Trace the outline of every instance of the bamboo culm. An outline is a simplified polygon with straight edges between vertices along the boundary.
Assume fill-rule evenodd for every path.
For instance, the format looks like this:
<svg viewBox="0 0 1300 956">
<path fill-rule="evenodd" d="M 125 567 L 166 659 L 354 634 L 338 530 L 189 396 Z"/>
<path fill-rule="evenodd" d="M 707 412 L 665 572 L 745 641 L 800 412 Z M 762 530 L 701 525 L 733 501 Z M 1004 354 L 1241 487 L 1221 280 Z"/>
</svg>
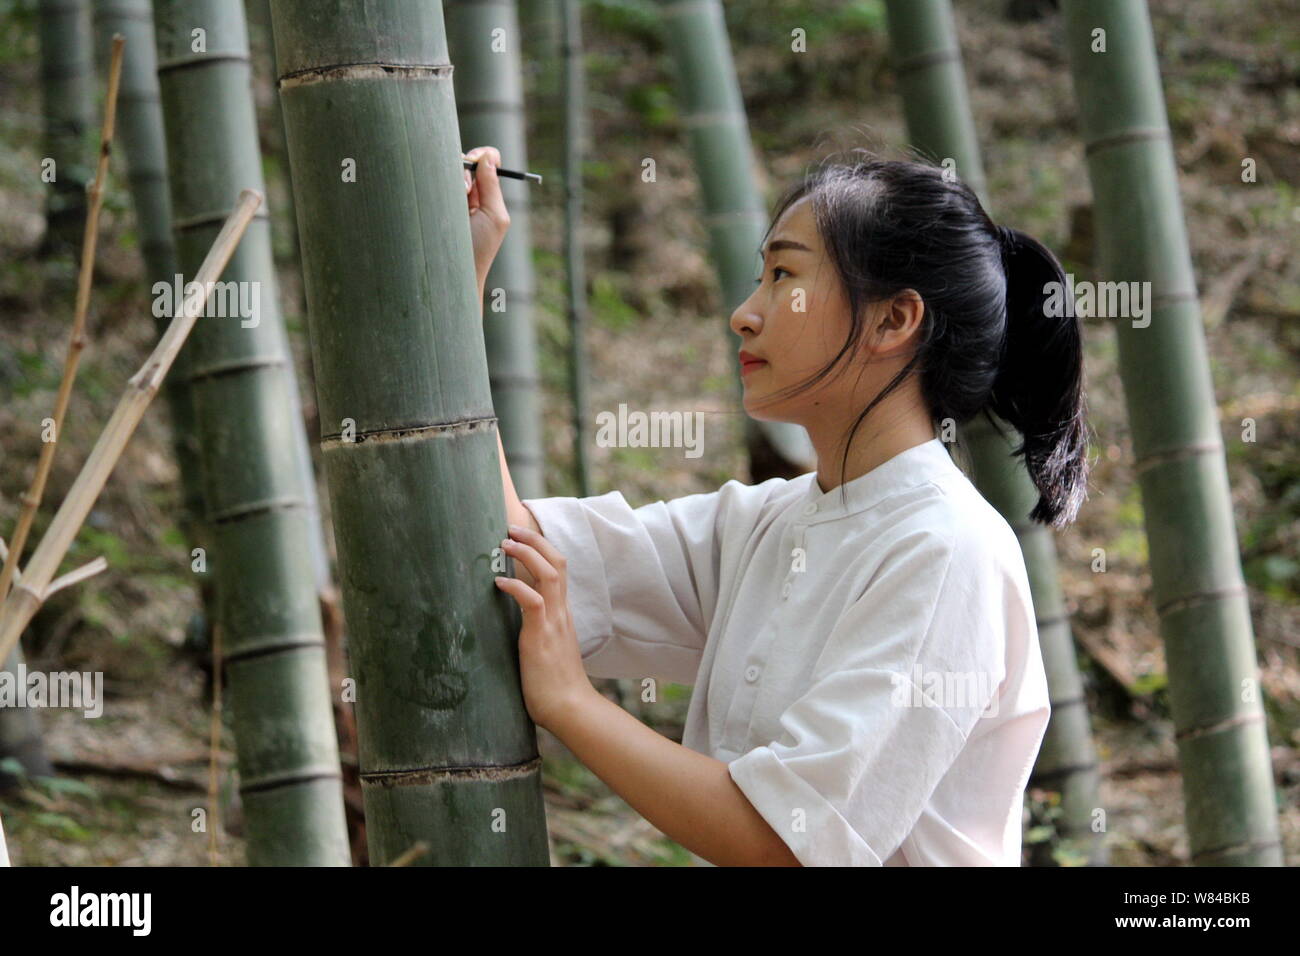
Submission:
<svg viewBox="0 0 1300 956">
<path fill-rule="evenodd" d="M 530 206 L 533 184 L 503 177 L 500 184 L 512 223 L 487 276 L 483 321 L 492 398 L 511 475 L 521 498 L 543 497 L 546 491 L 541 396 L 534 322 L 535 279 L 533 268 Z M 490 144 L 500 151 L 504 164 L 523 170 L 527 168 L 520 34 L 514 0 L 485 4 L 472 0 L 447 0 L 446 9 L 449 51 L 455 59 L 455 90 L 461 143 L 467 148 Z"/>
<path fill-rule="evenodd" d="M 720 0 L 658 0 L 668 44 L 677 68 L 681 111 L 699 181 L 714 265 L 719 281 L 724 318 L 749 296 L 760 264 L 758 249 L 768 225 L 765 198 L 755 177 L 752 147 Z M 759 421 L 744 415 L 744 426 L 756 483 L 774 474 L 791 478 L 816 468 L 811 441 L 805 429 L 792 423 Z M 739 350 L 740 340 L 724 322 L 730 352 Z M 734 383 L 738 403 L 743 402 L 743 385 L 737 370 Z"/>
<path fill-rule="evenodd" d="M 1247 592 L 1242 572 L 1223 445 L 1151 24 L 1144 0 L 1062 0 L 1064 31 L 1092 191 L 1098 239 L 1098 276 L 1105 281 L 1149 283 L 1150 312 L 1142 319 L 1117 317 L 1118 352 L 1150 555 L 1154 605 L 1164 643 L 1172 717 L 1179 751 L 1191 862 L 1196 865 L 1282 865 L 1278 814 Z"/>
<path fill-rule="evenodd" d="M 205 519 L 212 532 L 206 573 L 213 574 L 247 833 L 248 860 L 251 865 L 350 865 L 350 858 L 312 541 L 318 517 L 311 507 L 300 457 L 302 418 L 290 371 L 292 357 L 278 305 L 268 217 L 256 217 L 224 276 L 228 291 L 222 308 L 200 322 L 191 342 L 189 373 L 202 463 Z M 169 178 L 179 270 L 188 275 L 241 186 L 263 187 L 251 88 L 246 26 L 241 0 L 178 0 L 155 5 L 158 72 L 168 144 Z"/>
<path fill-rule="evenodd" d="M 474 270 L 446 32 L 440 2 L 375 4 L 360 0 L 272 0 L 272 14 L 301 248 L 322 433 L 354 679 L 367 833 L 372 864 L 409 861 L 416 865 L 548 865 L 549 855 L 535 730 L 523 704 L 518 666 L 518 615 L 492 578 L 510 569 L 499 548 L 506 531 L 496 432 Z"/>
<path fill-rule="evenodd" d="M 1032 784 L 1062 793 L 1062 818 L 1056 825 L 1066 854 L 1099 866 L 1105 863 L 1104 831 L 1094 829 L 1095 810 L 1100 806 L 1098 761 L 1058 570 L 1055 542 L 1049 528 L 1027 520 L 1038 496 L 1023 463 L 1011 453 L 1021 440 L 1008 423 L 999 421 L 1002 435 L 979 415 L 960 429 L 977 488 L 999 511 L 1018 536 L 1031 586 L 1040 645 L 1049 684 L 1052 713 L 1035 768 Z M 974 116 L 970 108 L 951 0 L 886 0 L 892 50 L 911 144 L 934 163 L 950 162 L 957 177 L 974 190 L 987 210 L 989 205 Z"/>
</svg>

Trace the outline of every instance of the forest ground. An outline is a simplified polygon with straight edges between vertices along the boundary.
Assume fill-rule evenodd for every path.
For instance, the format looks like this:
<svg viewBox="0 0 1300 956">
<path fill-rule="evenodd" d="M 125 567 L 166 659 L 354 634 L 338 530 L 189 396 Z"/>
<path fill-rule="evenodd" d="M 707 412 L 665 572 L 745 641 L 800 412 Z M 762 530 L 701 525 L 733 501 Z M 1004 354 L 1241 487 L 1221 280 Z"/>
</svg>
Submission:
<svg viewBox="0 0 1300 956">
<path fill-rule="evenodd" d="M 1300 219 L 1300 50 L 1293 5 L 1281 0 L 1152 0 L 1152 11 L 1228 461 L 1263 682 L 1287 863 L 1300 863 L 1300 547 L 1300 262 L 1294 254 Z M 105 554 L 111 570 L 57 596 L 39 615 L 24 642 L 33 668 L 104 671 L 109 705 L 96 721 L 63 710 L 41 713 L 46 744 L 61 773 L 0 798 L 0 809 L 15 864 L 205 864 L 209 838 L 190 829 L 191 810 L 206 802 L 209 714 L 200 654 L 188 649 L 185 632 L 197 607 L 186 542 L 178 527 L 177 477 L 161 402 L 146 418 L 71 553 L 69 563 Z M 688 460 L 677 449 L 591 448 L 594 494 L 618 488 L 633 505 L 713 489 L 734 476 L 746 480 L 733 355 L 700 221 L 700 199 L 673 93 L 673 74 L 649 0 L 602 0 L 586 5 L 591 127 L 584 234 L 590 280 L 592 411 L 618 408 L 705 410 L 708 454 Z M 1179 865 L 1187 859 L 1181 790 L 1130 440 L 1112 330 L 1094 322 L 1088 326 L 1087 375 L 1095 460 L 1091 496 L 1076 524 L 1056 537 L 1101 758 L 1111 862 L 1129 865 Z M 810 161 L 833 147 L 869 146 L 895 155 L 905 141 L 880 2 L 775 1 L 724 5 L 768 201 Z M 38 70 L 33 0 L 0 0 L 0 153 L 0 513 L 8 536 L 58 381 L 71 313 L 73 264 L 34 256 L 43 231 Z M 1057 16 L 1026 24 L 1007 20 L 1005 0 L 968 0 L 957 5 L 966 69 L 983 148 L 994 218 L 1041 237 L 1080 278 L 1093 274 L 1089 192 Z M 90 341 L 46 501 L 58 502 L 155 333 L 120 159 L 116 156 L 103 218 Z M 561 248 L 562 200 L 555 46 L 536 28 L 529 35 L 530 168 L 548 184 L 532 192 L 549 494 L 573 494 Z M 688 857 L 542 734 L 553 857 L 557 864 L 690 865 Z M 316 433 L 301 297 L 285 229 L 279 229 L 282 295 L 298 354 L 310 434 Z M 221 863 L 243 860 L 229 728 L 223 736 Z M 639 712 L 662 732 L 679 737 L 690 689 L 673 686 Z M 269 113 L 262 129 L 271 201 L 282 226 L 285 190 Z M 1036 821 L 1051 816 L 1051 795 L 1030 791 Z M 792 28 L 807 30 L 808 53 L 789 52 Z M 640 183 L 641 159 L 656 158 L 657 182 Z M 1256 159 L 1258 182 L 1241 182 L 1242 160 Z M 1257 421 L 1258 441 L 1241 441 L 1242 418 Z M 1097 546 L 1108 552 L 1105 574 L 1089 568 Z M 256 92 L 264 108 L 271 90 L 262 70 Z M 1028 843 L 1052 838 L 1042 826 L 1030 829 Z"/>
</svg>

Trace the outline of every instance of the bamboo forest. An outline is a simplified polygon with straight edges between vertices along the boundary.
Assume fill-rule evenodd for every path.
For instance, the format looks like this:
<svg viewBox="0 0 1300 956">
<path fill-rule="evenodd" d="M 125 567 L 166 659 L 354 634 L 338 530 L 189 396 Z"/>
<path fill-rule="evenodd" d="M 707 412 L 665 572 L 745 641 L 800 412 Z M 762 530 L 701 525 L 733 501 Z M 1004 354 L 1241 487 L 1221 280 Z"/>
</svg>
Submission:
<svg viewBox="0 0 1300 956">
<path fill-rule="evenodd" d="M 1286 867 L 1300 861 L 1300 14 L 1285 0 L 0 0 L 0 862 L 16 867 L 1014 866 L 1059 868 Z M 105 925 L 83 878 L 36 915 L 56 927 Z M 1248 914 L 1225 904 L 1173 919 Z"/>
</svg>

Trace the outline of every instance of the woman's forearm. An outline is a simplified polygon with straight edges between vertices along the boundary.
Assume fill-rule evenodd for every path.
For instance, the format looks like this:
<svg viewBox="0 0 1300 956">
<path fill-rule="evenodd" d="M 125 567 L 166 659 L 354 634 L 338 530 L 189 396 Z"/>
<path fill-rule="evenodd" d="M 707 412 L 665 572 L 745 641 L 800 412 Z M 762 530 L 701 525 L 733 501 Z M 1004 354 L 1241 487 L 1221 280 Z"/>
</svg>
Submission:
<svg viewBox="0 0 1300 956">
<path fill-rule="evenodd" d="M 730 776 L 727 764 L 662 736 L 595 690 L 575 702 L 547 727 L 585 765 L 655 827 L 687 849 L 715 865 L 800 865 L 786 844 L 758 812 Z"/>
<path fill-rule="evenodd" d="M 530 528 L 540 534 L 542 530 L 531 512 L 519 498 L 513 483 L 498 427 L 497 438 L 500 471 L 505 500 L 507 520 L 509 524 Z M 485 290 L 486 275 L 478 275 L 477 280 L 480 315 L 482 319 L 483 301 Z M 531 586 L 534 582 L 531 575 L 525 567 L 517 566 L 519 577 Z"/>
</svg>

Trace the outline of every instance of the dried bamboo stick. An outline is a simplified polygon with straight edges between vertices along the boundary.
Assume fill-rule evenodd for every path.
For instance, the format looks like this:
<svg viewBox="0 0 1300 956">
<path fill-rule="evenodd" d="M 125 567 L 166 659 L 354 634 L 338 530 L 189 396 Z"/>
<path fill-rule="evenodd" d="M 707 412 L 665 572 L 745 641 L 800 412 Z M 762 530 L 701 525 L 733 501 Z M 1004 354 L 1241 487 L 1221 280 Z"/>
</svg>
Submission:
<svg viewBox="0 0 1300 956">
<path fill-rule="evenodd" d="M 132 376 L 122 397 L 24 571 L 22 580 L 0 606 L 0 661 L 8 655 L 47 594 L 50 582 L 147 408 L 205 306 L 214 284 L 222 273 L 263 197 L 258 192 L 244 189 L 193 281 L 196 290 L 185 298 L 182 307 L 143 366 Z M 10 548 L 11 560 L 16 548 Z"/>
<path fill-rule="evenodd" d="M 106 99 L 96 174 L 88 192 L 88 208 L 84 231 L 74 319 L 55 407 L 52 441 L 43 443 L 33 480 L 22 500 L 22 507 L 11 543 L 10 551 L 0 572 L 0 601 L 4 600 L 14 579 L 33 522 L 42 498 L 64 422 L 81 354 L 85 345 L 85 330 L 95 259 L 99 216 L 115 124 L 117 100 L 125 41 L 121 34 L 115 34 L 113 38 Z"/>
</svg>

